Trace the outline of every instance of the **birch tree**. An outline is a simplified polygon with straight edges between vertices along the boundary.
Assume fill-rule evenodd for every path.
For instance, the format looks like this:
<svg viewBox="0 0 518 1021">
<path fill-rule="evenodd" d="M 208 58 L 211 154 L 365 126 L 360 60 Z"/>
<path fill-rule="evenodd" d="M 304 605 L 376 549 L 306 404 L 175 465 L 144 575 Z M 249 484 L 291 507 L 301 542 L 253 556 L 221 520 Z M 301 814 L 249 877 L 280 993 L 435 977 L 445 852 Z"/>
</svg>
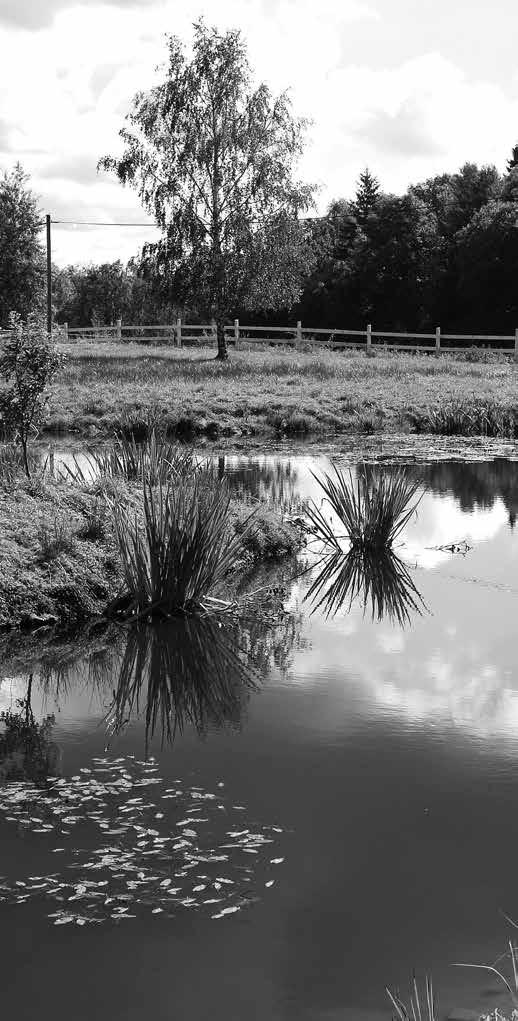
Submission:
<svg viewBox="0 0 518 1021">
<path fill-rule="evenodd" d="M 163 235 L 158 242 L 144 247 L 142 267 L 161 278 L 174 302 L 189 304 L 216 320 L 218 359 L 228 357 L 224 325 L 235 308 L 266 309 L 288 308 L 299 299 L 303 277 L 311 263 L 311 249 L 300 214 L 313 207 L 314 188 L 296 177 L 297 164 L 303 152 L 308 121 L 294 116 L 288 91 L 274 97 L 265 83 L 253 87 L 245 42 L 238 30 L 222 34 L 202 21 L 195 23 L 192 54 L 187 55 L 179 38 L 167 36 L 168 55 L 162 80 L 147 92 L 137 93 L 120 134 L 125 149 L 120 157 L 105 156 L 99 166 L 115 173 L 121 183 L 134 186 L 146 210 L 153 216 Z"/>
</svg>

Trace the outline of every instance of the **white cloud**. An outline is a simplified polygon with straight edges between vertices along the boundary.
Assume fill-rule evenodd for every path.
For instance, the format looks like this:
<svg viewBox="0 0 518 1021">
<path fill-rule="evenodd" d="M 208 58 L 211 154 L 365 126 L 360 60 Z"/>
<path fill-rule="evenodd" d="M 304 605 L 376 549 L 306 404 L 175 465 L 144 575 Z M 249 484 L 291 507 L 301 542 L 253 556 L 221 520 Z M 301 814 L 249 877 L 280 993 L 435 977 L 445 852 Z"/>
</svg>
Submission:
<svg viewBox="0 0 518 1021">
<path fill-rule="evenodd" d="M 481 76 L 475 80 L 439 53 L 424 53 L 393 67 L 369 65 L 368 50 L 348 65 L 343 65 L 344 42 L 367 25 L 377 25 L 381 20 L 371 4 L 355 0 L 321 0 L 317 6 L 310 0 L 222 0 L 215 13 L 213 0 L 157 2 L 149 0 L 72 4 L 64 0 L 47 3 L 36 31 L 15 29 L 4 0 L 0 29 L 1 64 L 0 71 L 0 161 L 6 167 L 19 158 L 30 173 L 46 210 L 77 204 L 77 218 L 89 209 L 92 219 L 146 218 L 134 194 L 97 179 L 95 167 L 101 155 L 118 150 L 118 133 L 135 92 L 153 84 L 156 65 L 165 59 L 164 33 L 169 31 L 189 40 L 192 21 L 201 15 L 221 28 L 240 27 L 248 44 L 251 64 L 258 79 L 267 81 L 275 92 L 290 86 L 296 113 L 314 118 L 302 171 L 305 177 L 322 184 L 321 209 L 330 198 L 351 193 L 361 168 L 369 163 L 387 189 L 401 191 L 412 180 L 455 168 L 468 159 L 502 165 L 510 145 L 513 124 L 518 124 L 518 79 L 510 81 L 508 91 Z M 114 231 L 109 236 L 88 234 L 89 258 L 127 256 L 134 239 Z M 60 259 L 83 257 L 70 231 L 60 242 Z M 19 7 L 19 23 L 37 24 L 21 17 L 29 5 Z"/>
</svg>

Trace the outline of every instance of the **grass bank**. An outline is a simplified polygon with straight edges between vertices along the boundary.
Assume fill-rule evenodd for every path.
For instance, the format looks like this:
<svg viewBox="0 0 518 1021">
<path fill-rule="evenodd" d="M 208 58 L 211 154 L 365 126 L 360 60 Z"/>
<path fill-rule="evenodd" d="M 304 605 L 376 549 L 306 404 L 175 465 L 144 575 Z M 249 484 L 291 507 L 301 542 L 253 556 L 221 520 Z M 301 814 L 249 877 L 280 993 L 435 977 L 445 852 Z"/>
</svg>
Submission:
<svg viewBox="0 0 518 1021">
<path fill-rule="evenodd" d="M 437 434 L 507 436 L 518 434 L 518 366 L 506 356 L 483 351 L 434 356 L 401 352 L 376 352 L 370 357 L 360 351 L 300 350 L 267 348 L 232 352 L 228 363 L 215 362 L 213 348 L 168 349 L 164 347 L 92 343 L 63 348 L 68 361 L 52 389 L 48 427 L 51 431 L 72 430 L 89 437 L 108 435 L 128 416 L 139 422 L 151 410 L 159 412 L 170 434 L 187 438 L 201 434 L 211 437 L 260 434 L 293 435 L 388 432 L 432 432 Z"/>
<path fill-rule="evenodd" d="M 140 512 L 142 501 L 141 486 L 116 479 L 106 479 L 87 487 L 46 477 L 30 481 L 19 478 L 14 485 L 2 487 L 0 493 L 0 627 L 33 626 L 48 617 L 61 626 L 75 625 L 101 614 L 106 606 L 119 592 L 122 578 L 119 550 L 107 501 L 118 496 L 128 508 Z M 251 531 L 244 536 L 243 559 L 235 565 L 236 574 L 243 573 L 250 565 L 295 552 L 299 543 L 297 532 L 271 511 L 259 507 Z M 239 532 L 251 509 L 233 501 L 230 509 L 229 534 Z"/>
</svg>

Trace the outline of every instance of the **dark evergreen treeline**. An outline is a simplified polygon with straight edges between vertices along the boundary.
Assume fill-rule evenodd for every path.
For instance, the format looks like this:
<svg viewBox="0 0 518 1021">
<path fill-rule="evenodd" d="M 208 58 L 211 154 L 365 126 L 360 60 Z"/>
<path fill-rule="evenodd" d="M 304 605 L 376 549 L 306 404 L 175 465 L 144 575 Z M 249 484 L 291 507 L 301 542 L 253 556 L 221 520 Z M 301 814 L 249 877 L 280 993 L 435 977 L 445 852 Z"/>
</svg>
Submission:
<svg viewBox="0 0 518 1021">
<path fill-rule="evenodd" d="M 383 193 L 376 179 L 366 170 L 361 176 L 355 199 L 333 201 L 325 219 L 314 228 L 321 237 L 316 264 L 295 312 L 306 325 L 362 328 L 368 321 L 383 329 L 428 331 L 438 325 L 449 331 L 513 333 L 518 321 L 518 148 L 503 178 L 492 165 L 480 168 L 468 162 L 456 174 L 443 174 L 410 187 L 402 197 Z"/>
</svg>

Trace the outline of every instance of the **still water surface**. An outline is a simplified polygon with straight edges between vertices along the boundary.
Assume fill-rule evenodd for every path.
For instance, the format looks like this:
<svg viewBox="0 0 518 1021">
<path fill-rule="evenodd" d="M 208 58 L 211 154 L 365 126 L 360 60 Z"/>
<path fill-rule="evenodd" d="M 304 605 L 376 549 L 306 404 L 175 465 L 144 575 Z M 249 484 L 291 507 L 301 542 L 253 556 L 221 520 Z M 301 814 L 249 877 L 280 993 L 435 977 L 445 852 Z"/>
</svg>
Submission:
<svg viewBox="0 0 518 1021">
<path fill-rule="evenodd" d="M 518 467 L 510 461 L 410 464 L 406 471 L 422 483 L 423 498 L 397 552 L 425 605 L 402 623 L 387 613 L 374 621 L 358 601 L 329 616 L 304 601 L 314 573 L 292 581 L 285 614 L 266 627 L 256 620 L 232 628 L 184 630 L 115 643 L 96 635 L 81 649 L 53 650 L 3 650 L 0 708 L 15 710 L 32 670 L 31 704 L 36 721 L 53 712 L 50 771 L 64 782 L 47 790 L 47 803 L 24 799 L 24 787 L 5 784 L 0 791 L 1 875 L 0 930 L 4 1009 L 30 1019 L 51 1003 L 55 1021 L 199 1019 L 277 1021 L 389 1018 L 385 984 L 406 991 L 412 971 L 432 971 L 442 1017 L 459 1007 L 487 1010 L 508 1005 L 489 974 L 452 968 L 452 961 L 494 962 L 512 932 L 498 910 L 518 918 L 518 684 L 515 635 L 518 610 Z M 249 497 L 296 511 L 302 499 L 318 496 L 312 471 L 330 468 L 327 457 L 220 457 L 218 470 Z M 175 702 L 183 728 L 161 746 L 163 679 L 176 677 Z M 465 556 L 438 548 L 463 541 L 472 547 Z M 74 922 L 55 925 L 61 914 L 74 915 Z M 146 732 L 153 763 L 145 765 Z"/>
</svg>

